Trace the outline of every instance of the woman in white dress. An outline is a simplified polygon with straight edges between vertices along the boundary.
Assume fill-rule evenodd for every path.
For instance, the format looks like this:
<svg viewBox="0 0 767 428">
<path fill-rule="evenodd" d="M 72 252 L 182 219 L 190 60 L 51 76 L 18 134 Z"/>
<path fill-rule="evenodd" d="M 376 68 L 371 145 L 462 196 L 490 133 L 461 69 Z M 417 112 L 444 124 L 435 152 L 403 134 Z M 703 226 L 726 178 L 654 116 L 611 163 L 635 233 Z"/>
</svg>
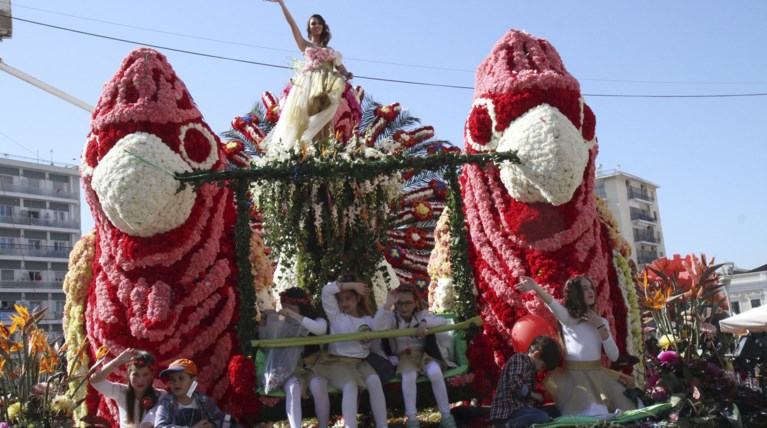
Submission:
<svg viewBox="0 0 767 428">
<path fill-rule="evenodd" d="M 341 53 L 334 50 L 328 46 L 331 35 L 329 27 L 323 18 L 319 14 L 312 15 L 307 24 L 307 40 L 303 37 L 299 28 L 286 6 L 283 0 L 265 0 L 280 4 L 285 18 L 289 24 L 298 47 L 305 57 L 305 64 L 292 80 L 292 87 L 283 106 L 276 126 L 262 144 L 269 156 L 301 153 L 302 148 L 317 138 L 325 138 L 326 128 L 333 118 L 344 93 L 347 83 L 353 76 L 343 65 Z"/>
</svg>

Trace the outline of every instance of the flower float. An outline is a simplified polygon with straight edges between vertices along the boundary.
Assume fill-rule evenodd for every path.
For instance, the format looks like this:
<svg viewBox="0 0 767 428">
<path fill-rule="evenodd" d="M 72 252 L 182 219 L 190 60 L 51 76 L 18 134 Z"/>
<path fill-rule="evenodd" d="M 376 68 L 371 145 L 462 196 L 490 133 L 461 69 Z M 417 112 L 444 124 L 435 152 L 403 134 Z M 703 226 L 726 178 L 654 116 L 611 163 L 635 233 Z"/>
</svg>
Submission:
<svg viewBox="0 0 767 428">
<path fill-rule="evenodd" d="M 71 270 L 65 282 L 68 309 L 65 318 L 65 337 L 72 353 L 87 338 L 86 356 L 93 360 L 99 346 L 108 346 L 115 354 L 130 346 L 154 353 L 160 367 L 179 357 L 193 358 L 201 369 L 199 376 L 200 389 L 210 395 L 226 409 L 228 401 L 256 399 L 230 393 L 229 365 L 240 349 L 236 328 L 241 317 L 240 297 L 233 231 L 236 213 L 232 191 L 228 187 L 205 183 L 195 188 L 179 186 L 174 173 L 219 170 L 225 167 L 225 147 L 204 121 L 191 96 L 163 55 L 151 49 L 141 48 L 133 51 L 125 58 L 116 74 L 106 85 L 94 113 L 81 162 L 83 188 L 95 221 L 95 232 L 84 237 L 86 249 L 74 252 L 70 261 Z M 118 412 L 113 402 L 89 390 L 86 400 L 87 411 L 116 421 Z M 244 130 L 255 132 L 244 120 L 241 124 Z M 115 379 L 125 375 L 124 371 L 113 374 Z"/>
<path fill-rule="evenodd" d="M 469 256 L 478 293 L 477 308 L 484 321 L 483 331 L 470 347 L 470 364 L 478 371 L 493 379 L 513 351 L 510 338 L 512 328 L 517 319 L 529 313 L 545 317 L 554 325 L 555 321 L 543 304 L 531 295 L 521 295 L 513 288 L 521 275 L 532 276 L 556 298 L 562 298 L 561 288 L 569 277 L 583 273 L 593 280 L 597 289 L 597 312 L 609 320 L 611 332 L 622 353 L 637 354 L 641 340 L 639 320 L 637 316 L 633 281 L 625 258 L 600 215 L 594 194 L 595 160 L 598 149 L 595 134 L 595 117 L 581 95 L 579 84 L 565 68 L 555 48 L 547 41 L 518 30 L 510 30 L 493 48 L 490 54 L 477 68 L 474 98 L 465 127 L 465 146 L 468 153 L 516 152 L 520 164 L 501 163 L 484 167 L 469 165 L 462 170 L 461 182 L 469 239 Z"/>
</svg>

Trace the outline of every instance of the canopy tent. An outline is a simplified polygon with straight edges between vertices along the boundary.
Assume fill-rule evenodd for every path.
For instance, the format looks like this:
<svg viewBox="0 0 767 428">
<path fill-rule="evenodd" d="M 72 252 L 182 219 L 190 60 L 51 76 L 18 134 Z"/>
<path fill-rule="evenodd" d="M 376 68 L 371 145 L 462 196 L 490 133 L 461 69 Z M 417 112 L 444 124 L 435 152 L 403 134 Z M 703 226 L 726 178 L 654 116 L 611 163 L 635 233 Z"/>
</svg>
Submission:
<svg viewBox="0 0 767 428">
<path fill-rule="evenodd" d="M 767 305 L 763 305 L 749 310 L 739 314 L 720 321 L 720 328 L 722 332 L 737 334 L 744 334 L 750 332 L 767 332 Z"/>
</svg>

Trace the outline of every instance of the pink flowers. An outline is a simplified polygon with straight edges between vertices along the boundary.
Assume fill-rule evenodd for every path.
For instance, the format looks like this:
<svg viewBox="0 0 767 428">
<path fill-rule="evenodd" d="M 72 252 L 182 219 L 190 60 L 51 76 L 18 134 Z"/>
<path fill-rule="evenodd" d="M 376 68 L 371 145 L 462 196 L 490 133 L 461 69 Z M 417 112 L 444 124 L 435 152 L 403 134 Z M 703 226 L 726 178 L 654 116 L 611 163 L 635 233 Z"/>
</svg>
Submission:
<svg viewBox="0 0 767 428">
<path fill-rule="evenodd" d="M 661 366 L 668 368 L 675 366 L 679 361 L 679 355 L 674 351 L 663 351 L 657 357 L 659 361 Z"/>
</svg>

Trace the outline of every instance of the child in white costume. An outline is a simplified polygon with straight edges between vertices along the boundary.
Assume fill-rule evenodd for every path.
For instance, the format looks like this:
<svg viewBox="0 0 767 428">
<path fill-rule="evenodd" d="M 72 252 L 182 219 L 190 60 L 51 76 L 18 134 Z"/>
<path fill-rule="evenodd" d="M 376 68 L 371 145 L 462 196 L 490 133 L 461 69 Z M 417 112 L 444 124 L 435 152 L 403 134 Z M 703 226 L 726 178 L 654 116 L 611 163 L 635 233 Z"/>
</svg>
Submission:
<svg viewBox="0 0 767 428">
<path fill-rule="evenodd" d="M 377 428 L 387 427 L 386 403 L 381 381 L 377 373 L 366 360 L 371 351 L 372 341 L 346 341 L 330 343 L 327 353 L 315 367 L 315 372 L 320 376 L 325 388 L 328 381 L 335 387 L 342 391 L 342 413 L 346 427 L 357 428 L 357 401 L 359 388 L 367 388 L 375 422 Z M 330 334 L 352 333 L 372 330 L 373 320 L 367 299 L 372 290 L 365 284 L 357 282 L 333 282 L 324 286 L 322 293 L 323 307 L 330 323 Z M 320 389 L 313 388 L 312 392 L 316 400 L 321 393 Z"/>
<path fill-rule="evenodd" d="M 430 381 L 437 406 L 441 414 L 440 428 L 456 428 L 455 420 L 450 413 L 450 405 L 442 370 L 445 366 L 444 359 L 440 353 L 436 358 L 428 353 L 425 347 L 428 328 L 446 324 L 446 319 L 434 315 L 424 308 L 423 301 L 414 286 L 404 285 L 390 292 L 385 303 L 377 312 L 375 318 L 376 330 L 418 328 L 418 334 L 414 336 L 397 337 L 391 340 L 392 352 L 397 358 L 397 372 L 402 377 L 402 389 L 407 419 L 406 427 L 411 428 L 418 427 L 416 401 L 417 395 L 416 380 L 420 372 L 424 373 Z"/>
<path fill-rule="evenodd" d="M 303 289 L 296 287 L 291 287 L 280 293 L 280 301 L 282 309 L 279 313 L 263 313 L 262 322 L 262 327 L 266 327 L 270 320 L 274 322 L 280 318 L 292 320 L 300 324 L 296 336 L 304 336 L 311 334 L 317 336 L 327 334 L 327 321 L 318 315 L 315 309 L 311 304 L 311 296 Z M 302 428 L 302 415 L 301 400 L 308 384 L 311 390 L 319 387 L 317 378 L 312 368 L 316 362 L 319 355 L 319 345 L 303 347 L 301 356 L 292 372 L 282 386 L 286 396 L 286 412 L 291 428 Z M 324 395 L 321 388 L 320 393 L 314 400 L 316 415 L 318 419 L 320 428 L 327 427 L 329 416 L 329 402 L 326 389 Z"/>
<path fill-rule="evenodd" d="M 624 394 L 625 388 L 622 384 L 632 381 L 628 377 L 603 367 L 601 363 L 601 352 L 603 348 L 610 361 L 618 360 L 619 354 L 617 346 L 611 336 L 608 321 L 595 312 L 596 291 L 591 280 L 583 276 L 576 276 L 567 281 L 563 293 L 565 297 L 565 307 L 544 290 L 531 278 L 522 275 L 521 282 L 516 285 L 517 291 L 524 292 L 534 290 L 560 322 L 565 348 L 565 366 L 554 371 L 542 382 L 554 399 L 558 408 L 563 415 L 602 415 L 621 410 L 636 409 L 636 404 Z"/>
</svg>

